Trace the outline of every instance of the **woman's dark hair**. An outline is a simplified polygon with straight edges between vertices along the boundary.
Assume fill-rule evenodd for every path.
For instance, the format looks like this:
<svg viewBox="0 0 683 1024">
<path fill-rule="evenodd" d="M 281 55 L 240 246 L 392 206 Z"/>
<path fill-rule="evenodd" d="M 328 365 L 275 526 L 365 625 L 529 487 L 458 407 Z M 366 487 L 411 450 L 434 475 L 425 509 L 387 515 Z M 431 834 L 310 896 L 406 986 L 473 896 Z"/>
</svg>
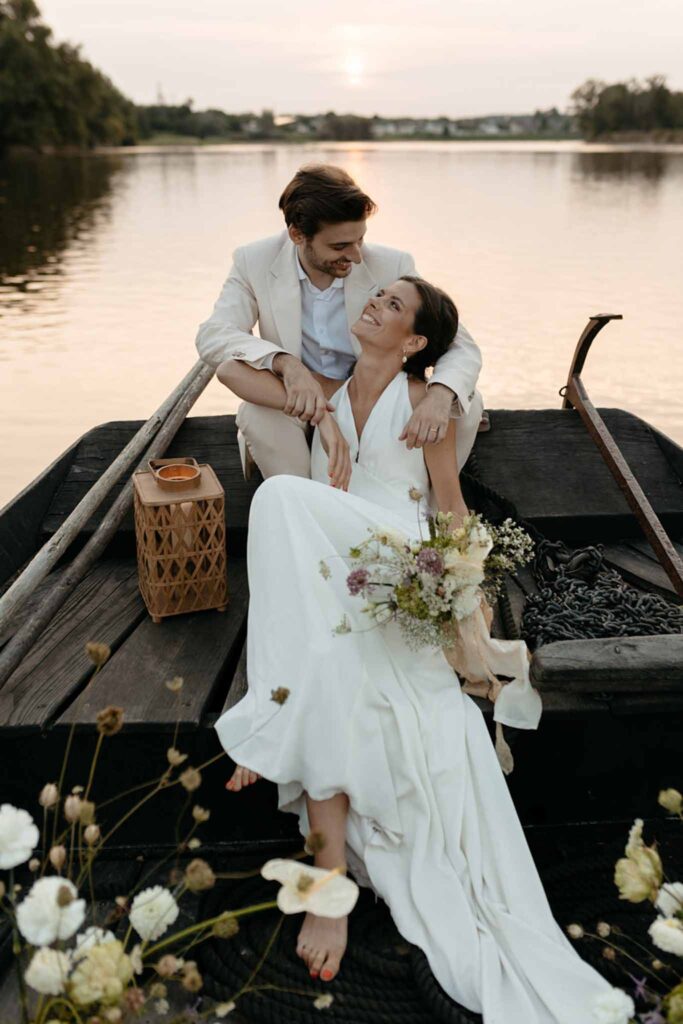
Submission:
<svg viewBox="0 0 683 1024">
<path fill-rule="evenodd" d="M 348 221 L 359 221 L 376 212 L 376 205 L 355 183 L 348 173 L 341 168 L 330 165 L 308 165 L 299 169 L 282 193 L 278 206 L 283 212 L 287 226 L 294 226 L 310 239 L 320 230 L 322 224 L 336 224 Z"/>
<path fill-rule="evenodd" d="M 416 276 L 404 275 L 399 279 L 412 283 L 418 291 L 421 302 L 414 319 L 413 332 L 427 338 L 428 343 L 423 349 L 409 357 L 403 367 L 405 372 L 422 380 L 426 379 L 426 368 L 433 366 L 448 349 L 458 330 L 459 316 L 457 308 L 451 298 L 439 288 Z"/>
</svg>

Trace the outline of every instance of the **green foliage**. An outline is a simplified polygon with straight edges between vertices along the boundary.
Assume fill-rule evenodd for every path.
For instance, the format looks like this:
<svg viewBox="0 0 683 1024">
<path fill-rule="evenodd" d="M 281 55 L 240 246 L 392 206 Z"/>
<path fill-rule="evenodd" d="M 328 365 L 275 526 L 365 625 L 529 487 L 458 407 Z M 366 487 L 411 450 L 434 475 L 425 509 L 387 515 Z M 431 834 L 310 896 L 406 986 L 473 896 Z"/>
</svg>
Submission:
<svg viewBox="0 0 683 1024">
<path fill-rule="evenodd" d="M 188 99 L 184 104 L 175 106 L 161 104 L 137 107 L 140 136 L 146 138 L 160 134 L 176 135 L 202 139 L 213 137 L 230 137 L 241 134 L 242 122 L 239 116 L 228 114 L 220 110 L 214 109 L 199 111 L 192 111 L 192 100 Z"/>
<path fill-rule="evenodd" d="M 573 113 L 582 132 L 588 139 L 615 132 L 671 130 L 683 127 L 683 93 L 670 91 L 663 76 L 658 75 L 649 77 L 643 84 L 636 80 L 621 83 L 607 84 L 599 80 L 589 79 L 572 93 Z"/>
<path fill-rule="evenodd" d="M 80 56 L 80 49 L 67 43 L 54 44 L 51 31 L 41 20 L 39 9 L 33 0 L 0 0 L 0 150 L 11 145 L 22 145 L 34 148 L 72 146 L 87 148 L 102 144 L 123 145 L 135 143 L 138 131 L 134 105 L 115 88 L 110 80 Z"/>
</svg>

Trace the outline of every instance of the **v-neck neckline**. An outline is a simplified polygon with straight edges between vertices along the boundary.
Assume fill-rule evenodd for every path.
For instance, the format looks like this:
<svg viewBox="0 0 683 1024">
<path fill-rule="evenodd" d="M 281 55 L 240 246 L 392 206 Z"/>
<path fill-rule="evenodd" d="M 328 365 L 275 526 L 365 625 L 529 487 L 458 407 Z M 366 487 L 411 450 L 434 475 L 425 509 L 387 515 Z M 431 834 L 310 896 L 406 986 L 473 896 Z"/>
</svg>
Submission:
<svg viewBox="0 0 683 1024">
<path fill-rule="evenodd" d="M 349 413 L 356 440 L 357 451 L 356 460 L 358 457 L 362 439 L 366 435 L 371 419 L 387 394 L 400 376 L 405 376 L 404 371 L 400 370 L 387 384 L 381 392 L 369 412 L 360 434 L 358 433 L 351 400 L 349 393 L 349 388 L 352 377 L 347 378 L 345 389 L 345 398 L 348 405 Z"/>
</svg>

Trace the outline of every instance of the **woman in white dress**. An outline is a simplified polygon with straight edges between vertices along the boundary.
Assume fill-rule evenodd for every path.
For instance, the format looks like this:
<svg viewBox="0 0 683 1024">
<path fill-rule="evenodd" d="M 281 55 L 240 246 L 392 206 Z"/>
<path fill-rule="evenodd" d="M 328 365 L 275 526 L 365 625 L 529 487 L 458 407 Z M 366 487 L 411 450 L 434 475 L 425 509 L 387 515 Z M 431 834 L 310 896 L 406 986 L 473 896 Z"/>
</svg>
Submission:
<svg viewBox="0 0 683 1024">
<path fill-rule="evenodd" d="M 314 432 L 311 480 L 285 475 L 272 477 L 259 487 L 252 501 L 248 537 L 249 607 L 247 652 L 248 692 L 216 725 L 220 741 L 237 766 L 227 788 L 236 791 L 262 776 L 278 783 L 279 809 L 297 813 L 302 835 L 321 830 L 327 843 L 314 859 L 319 868 L 341 867 L 385 900 L 400 934 L 423 950 L 437 979 L 447 993 L 470 1010 L 482 1012 L 485 1024 L 590 1024 L 592 1001 L 612 989 L 606 980 L 581 959 L 553 917 L 480 709 L 465 692 L 440 649 L 409 650 L 395 624 L 369 630 L 359 599 L 348 594 L 346 555 L 373 527 L 393 527 L 413 538 L 419 536 L 416 504 L 408 495 L 409 487 L 431 496 L 431 507 L 454 513 L 454 529 L 467 513 L 455 467 L 455 418 L 441 442 L 410 450 L 398 439 L 412 410 L 425 392 L 424 369 L 435 363 L 457 329 L 457 311 L 448 296 L 417 278 L 403 278 L 370 300 L 352 329 L 363 349 L 353 374 L 329 399 L 332 407 Z M 347 921 L 308 915 L 299 933 L 297 951 L 313 976 L 329 981 L 337 974 L 347 941 Z M 272 374 L 235 361 L 219 366 L 218 377 L 243 399 L 282 410 L 286 399 L 284 385 Z M 495 706 L 495 720 L 530 729 L 538 725 L 540 699 L 525 679 L 505 686 Z M 333 630 L 345 615 L 354 631 L 339 636 Z M 290 691 L 283 704 L 272 697 L 279 687 Z"/>
</svg>

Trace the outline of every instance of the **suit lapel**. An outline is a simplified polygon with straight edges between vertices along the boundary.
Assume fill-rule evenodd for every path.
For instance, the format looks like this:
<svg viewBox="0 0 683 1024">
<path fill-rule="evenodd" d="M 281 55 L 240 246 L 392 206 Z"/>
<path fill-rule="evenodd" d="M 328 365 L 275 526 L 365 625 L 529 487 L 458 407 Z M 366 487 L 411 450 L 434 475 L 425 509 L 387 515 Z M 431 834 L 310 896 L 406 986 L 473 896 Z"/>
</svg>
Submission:
<svg viewBox="0 0 683 1024">
<path fill-rule="evenodd" d="M 301 353 L 301 297 L 300 284 L 296 267 L 296 248 L 289 238 L 285 237 L 282 248 L 270 268 L 268 281 L 273 315 L 281 344 L 287 350 L 298 357 Z"/>
<path fill-rule="evenodd" d="M 349 327 L 358 320 L 369 297 L 376 292 L 378 285 L 373 276 L 368 269 L 364 261 L 354 266 L 344 283 L 344 291 L 347 319 Z M 355 336 L 351 334 L 351 341 L 356 356 L 360 356 L 361 348 Z"/>
</svg>

